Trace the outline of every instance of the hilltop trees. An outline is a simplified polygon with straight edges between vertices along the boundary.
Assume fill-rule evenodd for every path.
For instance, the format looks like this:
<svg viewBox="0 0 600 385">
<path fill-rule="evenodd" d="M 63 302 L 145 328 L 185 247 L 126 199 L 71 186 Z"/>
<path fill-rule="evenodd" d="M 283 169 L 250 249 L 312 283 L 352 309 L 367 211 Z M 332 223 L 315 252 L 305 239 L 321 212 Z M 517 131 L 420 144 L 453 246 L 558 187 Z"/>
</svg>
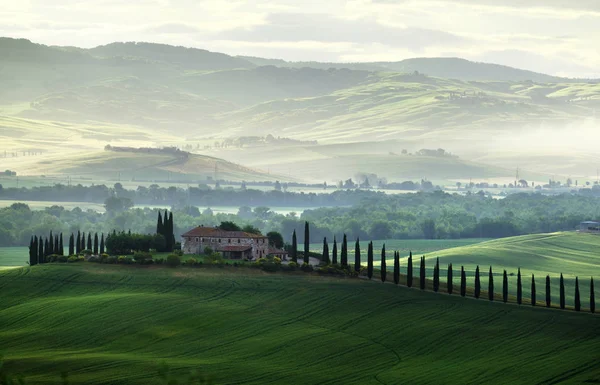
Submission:
<svg viewBox="0 0 600 385">
<path fill-rule="evenodd" d="M 338 257 L 337 259 L 338 254 L 336 237 L 334 235 L 334 240 L 332 254 L 332 264 L 335 265 L 338 263 Z"/>
<path fill-rule="evenodd" d="M 304 239 L 304 261 L 305 265 L 310 263 L 309 254 L 310 241 L 309 228 L 309 224 L 306 220 L 305 224 Z"/>
<path fill-rule="evenodd" d="M 172 252 L 174 250 L 175 244 L 173 214 L 165 210 L 164 217 L 159 210 L 158 215 L 156 229 L 156 234 L 164 236 L 165 243 L 164 247 L 158 251 Z M 222 222 L 220 226 L 218 226 L 224 230 L 233 231 L 240 231 L 241 229 L 234 224 L 238 228 L 229 230 L 221 227 L 229 224 L 226 222 Z"/>
<path fill-rule="evenodd" d="M 79 230 L 77 233 L 77 235 L 75 247 L 75 253 L 78 254 L 81 252 L 81 234 Z M 72 255 L 74 254 L 69 254 Z"/>
<path fill-rule="evenodd" d="M 69 238 L 69 248 L 68 255 L 70 256 L 75 254 L 74 237 L 73 233 L 72 233 Z"/>
<path fill-rule="evenodd" d="M 407 285 L 408 287 L 412 287 L 413 283 L 413 266 L 412 255 L 412 251 L 410 251 L 408 260 L 407 265 Z"/>
<path fill-rule="evenodd" d="M 368 254 L 367 259 L 368 257 L 367 266 L 367 275 L 369 279 L 372 279 L 373 273 L 373 245 L 372 241 L 371 241 L 368 246 Z"/>
<path fill-rule="evenodd" d="M 348 266 L 347 251 L 347 237 L 345 233 L 343 236 L 343 240 L 341 248 L 341 257 L 340 255 L 341 261 L 341 265 L 342 267 L 346 267 Z"/>
<path fill-rule="evenodd" d="M 87 244 L 87 248 L 85 249 L 89 250 L 93 250 L 93 247 L 91 233 L 88 233 Z"/>
<path fill-rule="evenodd" d="M 100 254 L 104 254 L 105 252 L 105 242 L 104 235 L 102 232 L 100 241 L 99 252 Z"/>
<path fill-rule="evenodd" d="M 385 243 L 382 248 L 381 255 L 381 281 L 384 282 L 386 281 L 387 268 L 386 265 L 386 256 Z"/>
<path fill-rule="evenodd" d="M 476 269 L 475 277 L 474 290 L 474 297 L 478 299 L 480 296 L 481 285 L 480 284 L 480 277 L 479 266 L 477 266 Z"/>
<path fill-rule="evenodd" d="M 395 251 L 394 254 L 394 271 L 393 275 L 394 279 L 394 283 L 397 285 L 399 284 L 400 274 L 400 263 L 399 259 L 400 253 L 397 251 Z"/>
<path fill-rule="evenodd" d="M 452 263 L 449 263 L 447 269 L 447 291 L 450 296 L 453 292 L 453 276 Z"/>
<path fill-rule="evenodd" d="M 439 290 L 440 279 L 439 276 L 439 257 L 438 259 L 437 257 L 436 262 L 434 269 L 433 284 L 433 288 L 434 292 L 438 292 Z"/>
<path fill-rule="evenodd" d="M 93 251 L 94 255 L 98 255 L 99 249 L 99 240 L 98 235 L 99 234 L 95 233 L 94 238 L 93 247 Z"/>
<path fill-rule="evenodd" d="M 290 252 L 291 252 L 291 258 L 294 263 L 297 263 L 297 237 L 295 229 L 292 236 L 292 244 Z M 334 253 L 335 251 L 335 245 L 334 247 Z"/>
<path fill-rule="evenodd" d="M 505 304 L 508 300 L 508 281 L 507 272 L 508 271 L 504 270 L 503 275 L 503 301 Z"/>
<path fill-rule="evenodd" d="M 33 266 L 37 264 L 37 255 L 38 251 L 37 240 L 37 236 L 34 238 L 32 235 L 29 247 L 29 266 Z"/>
<path fill-rule="evenodd" d="M 60 233 L 59 238 L 59 245 L 58 254 L 62 256 L 63 255 L 64 255 L 63 235 L 64 234 Z"/>
<path fill-rule="evenodd" d="M 493 301 L 494 299 L 494 289 L 493 274 L 491 265 L 489 270 L 488 285 L 488 295 L 489 301 Z"/>
<path fill-rule="evenodd" d="M 595 313 L 595 298 L 594 283 L 593 278 L 591 278 L 590 285 L 590 309 L 591 313 Z"/>
<path fill-rule="evenodd" d="M 546 307 L 551 307 L 551 286 L 550 277 L 548 274 L 546 277 Z"/>
<path fill-rule="evenodd" d="M 559 286 L 560 293 L 559 291 L 560 299 L 560 307 L 561 309 L 565 309 L 565 290 L 564 281 L 562 273 L 561 272 Z"/>
<path fill-rule="evenodd" d="M 425 260 L 425 256 L 421 257 L 420 268 L 420 288 L 421 290 L 425 290 L 426 284 L 426 279 Z"/>
<path fill-rule="evenodd" d="M 534 306 L 536 305 L 536 287 L 534 274 L 532 274 L 531 285 L 531 305 Z"/>
<path fill-rule="evenodd" d="M 463 297 L 467 296 L 466 295 L 466 276 L 464 268 L 464 266 L 461 266 L 461 272 L 460 291 L 460 295 Z"/>
<path fill-rule="evenodd" d="M 576 277 L 575 284 L 574 304 L 574 306 L 575 311 L 580 311 L 581 309 L 581 304 L 580 293 L 579 288 L 578 277 Z"/>
<path fill-rule="evenodd" d="M 361 256 L 360 247 L 359 238 L 357 238 L 355 244 L 355 258 L 354 269 L 356 273 L 360 272 L 361 264 Z"/>
<path fill-rule="evenodd" d="M 517 283 L 517 302 L 520 306 L 522 303 L 522 285 L 520 268 L 518 268 Z"/>
<path fill-rule="evenodd" d="M 323 253 L 322 251 L 323 263 L 329 266 L 330 262 L 329 249 L 327 241 L 327 240 L 326 236 L 323 240 Z"/>
<path fill-rule="evenodd" d="M 86 239 L 84 231 L 83 233 L 82 231 L 81 238 L 80 250 L 78 254 L 84 250 L 86 249 Z"/>
</svg>

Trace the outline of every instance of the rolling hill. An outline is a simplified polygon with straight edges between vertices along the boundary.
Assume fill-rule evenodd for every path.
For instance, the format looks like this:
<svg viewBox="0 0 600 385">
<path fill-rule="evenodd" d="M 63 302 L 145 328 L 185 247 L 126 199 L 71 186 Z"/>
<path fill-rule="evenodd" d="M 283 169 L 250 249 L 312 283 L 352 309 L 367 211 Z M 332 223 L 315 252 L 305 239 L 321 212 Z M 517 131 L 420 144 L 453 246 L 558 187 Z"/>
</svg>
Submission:
<svg viewBox="0 0 600 385">
<path fill-rule="evenodd" d="M 90 264 L 63 264 L 0 271 L 3 299 L 0 303 L 0 343 L 5 353 L 5 371 L 26 376 L 28 384 L 60 383 L 60 372 L 67 372 L 70 384 L 161 384 L 156 378 L 160 362 L 167 364 L 176 378 L 183 379 L 190 370 L 196 370 L 216 383 L 277 384 L 339 383 L 354 384 L 404 383 L 419 384 L 437 383 L 442 377 L 445 383 L 592 383 L 600 380 L 597 356 L 599 318 L 593 315 L 478 301 L 371 282 L 304 275 L 270 274 L 248 269 L 191 269 L 143 268 Z"/>
</svg>

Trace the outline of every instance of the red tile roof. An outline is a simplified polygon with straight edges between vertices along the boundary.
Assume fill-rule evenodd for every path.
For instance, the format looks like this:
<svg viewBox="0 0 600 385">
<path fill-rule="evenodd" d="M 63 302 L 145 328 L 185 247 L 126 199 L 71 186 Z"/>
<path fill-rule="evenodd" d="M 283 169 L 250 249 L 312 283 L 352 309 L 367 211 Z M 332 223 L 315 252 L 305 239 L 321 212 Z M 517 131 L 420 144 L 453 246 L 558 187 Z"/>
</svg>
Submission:
<svg viewBox="0 0 600 385">
<path fill-rule="evenodd" d="M 200 226 L 183 234 L 182 237 L 205 237 L 228 238 L 267 238 L 266 236 L 240 231 L 225 231 L 217 228 Z"/>
<path fill-rule="evenodd" d="M 246 246 L 221 246 L 217 248 L 217 251 L 224 252 L 242 252 L 247 251 L 252 249 L 252 246 L 248 245 L 244 245 Z"/>
</svg>

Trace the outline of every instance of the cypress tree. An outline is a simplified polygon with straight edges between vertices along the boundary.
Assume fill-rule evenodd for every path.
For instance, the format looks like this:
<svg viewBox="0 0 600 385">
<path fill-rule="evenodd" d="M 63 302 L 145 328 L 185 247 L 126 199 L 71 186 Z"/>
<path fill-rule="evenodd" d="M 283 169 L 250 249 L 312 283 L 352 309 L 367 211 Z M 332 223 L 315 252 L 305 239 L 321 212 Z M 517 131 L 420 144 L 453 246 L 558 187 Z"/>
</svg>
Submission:
<svg viewBox="0 0 600 385">
<path fill-rule="evenodd" d="M 77 234 L 76 242 L 75 246 L 76 254 L 80 254 L 81 250 L 81 234 L 79 230 Z"/>
<path fill-rule="evenodd" d="M 479 266 L 477 266 L 475 275 L 474 290 L 474 297 L 478 299 L 480 296 L 481 285 L 480 284 L 480 277 Z"/>
<path fill-rule="evenodd" d="M 63 256 L 64 254 L 63 234 L 64 233 L 60 233 L 59 240 L 59 251 L 58 249 L 59 255 Z"/>
<path fill-rule="evenodd" d="M 174 227 L 174 223 L 173 214 L 174 213 L 170 212 L 169 217 L 169 232 L 166 236 L 170 239 L 169 243 L 170 249 L 169 251 L 174 251 L 175 246 Z"/>
<path fill-rule="evenodd" d="M 561 309 L 565 309 L 565 292 L 564 281 L 562 273 L 561 272 L 560 279 L 560 284 L 559 282 L 560 288 L 560 307 Z"/>
<path fill-rule="evenodd" d="M 333 265 L 337 265 L 338 261 L 338 254 L 336 237 L 334 235 L 334 240 L 332 254 L 332 263 Z"/>
<path fill-rule="evenodd" d="M 93 253 L 94 255 L 98 255 L 99 247 L 99 240 L 98 235 L 96 232 L 94 236 L 93 247 Z"/>
<path fill-rule="evenodd" d="M 50 231 L 49 238 L 48 249 L 47 247 L 46 255 L 50 255 L 55 254 L 54 247 L 54 238 L 53 233 L 54 232 Z"/>
<path fill-rule="evenodd" d="M 400 269 L 399 252 L 396 251 L 394 254 L 394 282 L 397 286 L 399 283 L 400 273 Z"/>
<path fill-rule="evenodd" d="M 51 254 L 48 253 L 51 252 L 50 246 L 49 246 L 50 244 L 47 238 L 46 238 L 44 242 L 44 254 L 43 263 L 46 263 L 46 257 Z"/>
<path fill-rule="evenodd" d="M 575 311 L 580 311 L 581 309 L 581 305 L 580 294 L 579 290 L 578 277 L 576 277 L 575 286 L 574 305 Z"/>
<path fill-rule="evenodd" d="M 550 308 L 549 307 L 551 306 L 551 284 L 549 275 L 547 275 L 546 280 L 546 307 Z"/>
<path fill-rule="evenodd" d="M 494 290 L 493 273 L 491 265 L 489 270 L 488 287 L 488 295 L 489 301 L 494 301 Z"/>
<path fill-rule="evenodd" d="M 297 259 L 297 239 L 296 232 L 294 229 L 293 233 L 292 238 L 291 257 L 292 261 L 296 263 L 298 262 Z"/>
<path fill-rule="evenodd" d="M 165 247 L 167 252 L 171 252 L 171 247 L 170 242 L 171 244 L 171 239 L 168 234 L 169 234 L 169 225 L 170 227 L 168 216 L 168 210 L 165 210 L 164 217 L 164 223 L 162 236 L 163 235 L 165 239 Z"/>
<path fill-rule="evenodd" d="M 595 298 L 594 283 L 593 278 L 592 276 L 590 283 L 590 311 L 591 313 L 595 313 Z"/>
<path fill-rule="evenodd" d="M 532 274 L 531 287 L 531 305 L 534 306 L 536 305 L 536 292 L 535 279 L 534 274 Z"/>
<path fill-rule="evenodd" d="M 37 264 L 38 249 L 38 245 L 37 236 L 32 236 L 32 239 L 30 247 L 30 255 L 29 262 L 30 266 L 33 266 Z"/>
<path fill-rule="evenodd" d="M 310 263 L 309 254 L 310 234 L 309 236 L 309 224 L 306 220 L 305 222 L 304 243 L 304 261 L 305 265 Z"/>
<path fill-rule="evenodd" d="M 100 254 L 104 254 L 105 252 L 105 242 L 103 233 L 101 234 L 100 245 L 99 250 Z"/>
<path fill-rule="evenodd" d="M 464 297 L 466 296 L 466 276 L 464 268 L 464 266 L 461 266 L 461 273 L 460 290 L 461 296 Z"/>
<path fill-rule="evenodd" d="M 54 241 L 53 254 L 60 255 L 59 244 L 59 239 L 58 235 L 55 235 Z"/>
<path fill-rule="evenodd" d="M 448 264 L 447 273 L 447 291 L 449 295 L 452 295 L 453 291 L 453 274 L 452 263 Z"/>
<path fill-rule="evenodd" d="M 367 275 L 369 279 L 372 279 L 373 273 L 373 245 L 372 241 L 371 241 L 368 246 L 368 264 Z"/>
<path fill-rule="evenodd" d="M 158 212 L 158 217 L 156 230 L 156 234 L 163 235 L 164 235 L 164 225 L 160 209 Z"/>
<path fill-rule="evenodd" d="M 426 275 L 425 260 L 425 256 L 421 257 L 420 270 L 420 288 L 421 290 L 425 290 L 426 286 Z"/>
<path fill-rule="evenodd" d="M 433 287 L 434 292 L 438 292 L 439 290 L 440 279 L 439 274 L 439 258 L 436 259 L 436 264 L 434 268 Z"/>
<path fill-rule="evenodd" d="M 361 256 L 360 247 L 359 238 L 357 238 L 355 244 L 355 257 L 354 268 L 355 272 L 359 273 L 361 266 Z"/>
<path fill-rule="evenodd" d="M 88 233 L 87 246 L 87 250 L 93 250 L 93 244 L 92 240 L 91 233 Z"/>
<path fill-rule="evenodd" d="M 74 234 L 72 233 L 69 238 L 69 253 L 68 255 L 70 256 L 75 254 L 74 241 Z"/>
<path fill-rule="evenodd" d="M 507 272 L 508 271 L 504 270 L 503 277 L 503 302 L 506 303 L 508 299 L 508 279 Z"/>
<path fill-rule="evenodd" d="M 348 266 L 347 251 L 347 238 L 346 234 L 344 234 L 341 249 L 341 265 L 342 267 L 346 267 Z"/>
<path fill-rule="evenodd" d="M 43 263 L 44 259 L 44 251 L 45 253 L 44 246 L 44 241 L 42 237 L 40 237 L 39 240 L 38 250 L 38 254 L 36 262 L 36 264 L 40 264 Z"/>
<path fill-rule="evenodd" d="M 522 283 L 521 276 L 520 267 L 518 268 L 517 283 L 517 302 L 520 306 L 522 303 Z"/>
<path fill-rule="evenodd" d="M 381 281 L 384 282 L 386 281 L 387 269 L 386 262 L 386 258 L 385 243 L 382 248 L 381 255 Z"/>
<path fill-rule="evenodd" d="M 412 251 L 410 251 L 408 260 L 407 265 L 407 285 L 408 287 L 412 287 L 413 283 L 413 266 L 412 255 Z"/>
<path fill-rule="evenodd" d="M 82 232 L 81 240 L 80 251 L 82 251 L 86 249 L 86 239 L 85 234 L 86 233 Z"/>
<path fill-rule="evenodd" d="M 322 254 L 323 262 L 325 265 L 329 265 L 330 263 L 329 250 L 328 246 L 327 239 L 328 238 L 324 237 L 323 244 L 323 252 Z"/>
<path fill-rule="evenodd" d="M 31 237 L 29 247 L 29 265 L 32 266 L 33 266 L 34 256 L 33 247 L 34 249 L 34 239 L 32 235 Z"/>
</svg>

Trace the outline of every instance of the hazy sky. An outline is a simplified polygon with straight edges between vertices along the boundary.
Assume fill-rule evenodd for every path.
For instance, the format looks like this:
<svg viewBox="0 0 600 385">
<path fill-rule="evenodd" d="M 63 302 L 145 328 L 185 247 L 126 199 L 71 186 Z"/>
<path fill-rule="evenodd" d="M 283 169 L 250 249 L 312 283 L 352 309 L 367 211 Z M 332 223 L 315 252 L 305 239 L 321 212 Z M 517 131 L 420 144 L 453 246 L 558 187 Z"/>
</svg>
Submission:
<svg viewBox="0 0 600 385">
<path fill-rule="evenodd" d="M 237 55 L 249 55 L 290 60 L 347 61 L 393 61 L 411 57 L 456 56 L 474 60 L 498 63 L 558 75 L 600 77 L 600 0 L 361 0 L 349 1 L 327 0 L 311 1 L 171 0 L 0 0 L 0 35 L 27 38 L 45 44 L 90 47 L 116 41 L 145 41 L 197 47 Z"/>
</svg>

